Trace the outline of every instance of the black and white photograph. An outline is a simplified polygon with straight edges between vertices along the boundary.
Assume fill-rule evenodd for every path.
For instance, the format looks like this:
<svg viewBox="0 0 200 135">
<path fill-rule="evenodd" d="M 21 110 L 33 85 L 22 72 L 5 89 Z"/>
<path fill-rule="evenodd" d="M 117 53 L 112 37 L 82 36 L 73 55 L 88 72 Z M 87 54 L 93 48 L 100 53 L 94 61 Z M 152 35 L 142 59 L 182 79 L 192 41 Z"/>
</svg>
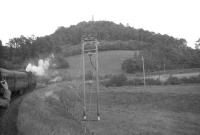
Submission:
<svg viewBox="0 0 200 135">
<path fill-rule="evenodd" d="M 194 0 L 0 0 L 0 135 L 200 135 L 200 17 L 200 0 Z"/>
</svg>

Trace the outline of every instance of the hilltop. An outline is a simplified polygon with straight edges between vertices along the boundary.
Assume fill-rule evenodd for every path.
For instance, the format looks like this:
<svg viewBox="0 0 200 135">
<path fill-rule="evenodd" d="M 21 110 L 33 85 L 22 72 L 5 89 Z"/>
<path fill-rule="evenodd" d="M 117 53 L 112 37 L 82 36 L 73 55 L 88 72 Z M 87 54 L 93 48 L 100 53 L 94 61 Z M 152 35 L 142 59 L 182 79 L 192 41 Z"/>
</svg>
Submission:
<svg viewBox="0 0 200 135">
<path fill-rule="evenodd" d="M 82 35 L 86 35 L 90 34 L 95 35 L 100 42 L 102 46 L 100 47 L 100 51 L 117 50 L 131 50 L 136 51 L 134 50 L 140 51 L 140 54 L 144 56 L 146 60 L 149 64 L 149 69 L 154 70 L 159 70 L 165 63 L 166 69 L 194 68 L 200 67 L 200 63 L 198 60 L 200 57 L 199 51 L 193 49 L 187 46 L 187 43 L 185 39 L 178 39 L 168 35 L 163 35 L 159 33 L 149 32 L 151 31 L 141 29 L 137 29 L 133 27 L 127 26 L 122 25 L 124 24 L 117 24 L 113 22 L 107 21 L 93 21 L 95 22 L 89 21 L 91 22 L 81 22 L 76 25 L 73 25 L 69 27 L 60 27 L 52 34 L 44 37 L 38 38 L 37 42 L 44 40 L 48 41 L 46 46 L 54 46 L 54 48 L 58 48 L 64 56 L 70 56 L 80 54 L 81 50 L 81 46 L 80 44 Z"/>
<path fill-rule="evenodd" d="M 152 32 L 147 30 L 139 29 L 121 24 L 117 24 L 113 22 L 107 21 L 92 21 L 88 22 L 81 22 L 76 25 L 72 25 L 69 27 L 60 27 L 53 33 L 49 35 L 42 37 L 33 38 L 27 37 L 22 36 L 18 38 L 11 39 L 7 46 L 11 47 L 1 47 L 4 53 L 1 53 L 3 60 L 3 65 L 8 65 L 11 61 L 11 63 L 18 64 L 33 58 L 40 58 L 51 53 L 59 54 L 62 57 L 66 57 L 79 54 L 81 50 L 80 45 L 82 35 L 92 34 L 97 37 L 101 44 L 100 51 L 124 50 L 128 50 L 139 51 L 141 55 L 143 55 L 148 65 L 150 70 L 158 70 L 164 65 L 166 65 L 166 69 L 194 68 L 199 68 L 200 66 L 199 57 L 200 59 L 200 54 L 199 50 L 195 50 L 187 46 L 187 43 L 185 39 L 178 39 L 168 35 L 164 35 L 157 33 Z"/>
</svg>

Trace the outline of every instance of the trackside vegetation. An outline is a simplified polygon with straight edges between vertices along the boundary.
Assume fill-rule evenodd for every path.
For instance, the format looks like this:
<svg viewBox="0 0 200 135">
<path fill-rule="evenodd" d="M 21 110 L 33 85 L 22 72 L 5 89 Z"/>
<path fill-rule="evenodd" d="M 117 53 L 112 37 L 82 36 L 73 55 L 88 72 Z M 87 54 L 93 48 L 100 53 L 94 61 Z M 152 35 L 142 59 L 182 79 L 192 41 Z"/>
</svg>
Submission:
<svg viewBox="0 0 200 135">
<path fill-rule="evenodd" d="M 140 86 L 144 85 L 144 81 L 143 78 L 128 79 L 125 74 L 117 74 L 119 75 L 114 75 L 106 76 L 106 80 L 105 78 L 101 83 L 103 83 L 101 84 L 107 87 L 114 86 Z M 148 78 L 145 79 L 146 83 L 146 85 L 170 85 L 187 84 L 191 84 L 200 83 L 200 75 L 197 76 L 187 77 L 180 78 L 172 76 L 169 77 L 166 81 L 162 81 L 158 79 Z"/>
</svg>

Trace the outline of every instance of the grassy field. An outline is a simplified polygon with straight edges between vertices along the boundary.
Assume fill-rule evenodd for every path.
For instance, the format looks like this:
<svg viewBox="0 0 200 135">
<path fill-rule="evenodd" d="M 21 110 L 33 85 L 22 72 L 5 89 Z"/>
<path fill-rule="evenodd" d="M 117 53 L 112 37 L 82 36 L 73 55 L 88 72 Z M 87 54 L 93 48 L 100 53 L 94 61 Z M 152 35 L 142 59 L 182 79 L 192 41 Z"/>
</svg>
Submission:
<svg viewBox="0 0 200 135">
<path fill-rule="evenodd" d="M 165 86 L 139 87 L 123 87 L 103 89 L 101 93 L 101 121 L 89 121 L 86 123 L 95 134 L 96 135 L 161 135 L 199 135 L 200 133 L 200 85 L 178 85 L 176 86 Z M 88 93 L 88 109 L 90 107 L 90 111 L 88 111 L 88 118 L 92 120 L 96 119 L 96 115 L 95 94 L 93 93 L 91 97 L 91 102 L 89 102 L 90 97 Z"/>
<path fill-rule="evenodd" d="M 81 121 L 83 108 L 82 104 L 83 102 L 83 92 L 81 88 L 81 85 L 75 82 L 62 82 L 53 84 L 34 92 L 25 98 L 19 109 L 18 124 L 19 130 L 21 134 L 26 135 L 63 134 L 84 134 L 84 127 L 86 127 L 96 135 L 200 135 L 200 85 L 178 85 L 137 87 L 126 86 L 124 87 L 108 87 L 110 88 L 101 87 L 100 92 L 100 108 L 101 120 L 96 122 L 96 98 L 93 84 L 86 84 L 87 114 L 88 121 Z"/>
<path fill-rule="evenodd" d="M 100 73 L 102 76 L 106 74 L 111 74 L 122 73 L 121 66 L 122 62 L 126 59 L 134 56 L 135 51 L 104 51 L 99 53 L 99 67 Z M 75 55 L 77 56 L 71 56 L 66 58 L 69 63 L 70 67 L 68 71 L 72 76 L 80 76 L 82 72 L 82 63 L 80 55 Z M 86 54 L 85 56 L 86 56 L 85 60 L 87 69 L 89 70 L 93 70 L 91 64 L 90 66 L 89 58 Z M 92 59 L 93 61 L 94 64 L 94 59 Z"/>
</svg>

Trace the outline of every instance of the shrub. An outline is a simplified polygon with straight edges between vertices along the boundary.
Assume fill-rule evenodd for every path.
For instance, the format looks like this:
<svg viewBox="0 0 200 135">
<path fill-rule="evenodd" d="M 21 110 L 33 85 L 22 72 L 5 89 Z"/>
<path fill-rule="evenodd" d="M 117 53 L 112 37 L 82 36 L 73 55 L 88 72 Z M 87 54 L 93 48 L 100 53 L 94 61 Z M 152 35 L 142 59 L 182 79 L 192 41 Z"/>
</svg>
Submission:
<svg viewBox="0 0 200 135">
<path fill-rule="evenodd" d="M 134 80 L 129 80 L 127 81 L 127 85 L 132 85 L 130 86 L 134 85 L 135 86 L 144 85 L 144 83 L 143 79 L 132 79 Z"/>
<path fill-rule="evenodd" d="M 120 74 L 116 75 L 112 75 L 108 80 L 102 82 L 103 85 L 107 87 L 112 86 L 121 86 L 126 85 L 127 81 L 127 78 L 125 74 Z"/>
<path fill-rule="evenodd" d="M 126 72 L 127 73 L 134 73 L 140 71 L 142 71 L 142 62 L 138 60 L 140 59 L 136 59 L 131 58 L 124 60 L 121 66 L 122 70 Z"/>
<path fill-rule="evenodd" d="M 115 84 L 117 86 L 121 86 L 125 84 L 127 80 L 127 78 L 125 74 L 120 74 L 118 75 L 114 75 L 112 76 L 110 82 L 111 80 L 111 83 Z"/>
<path fill-rule="evenodd" d="M 105 77 L 103 78 L 108 79 L 112 77 L 112 74 L 107 74 L 103 76 Z"/>
<path fill-rule="evenodd" d="M 181 79 L 180 79 L 176 77 L 170 76 L 165 83 L 166 84 L 173 84 L 171 85 L 181 84 L 182 83 Z"/>
<path fill-rule="evenodd" d="M 141 78 L 136 78 L 131 80 L 127 80 L 126 76 L 123 74 L 119 74 L 121 75 L 112 75 L 109 79 L 107 75 L 107 79 L 106 77 L 105 80 L 101 81 L 102 85 L 107 86 L 105 87 L 114 86 L 121 86 L 125 85 L 134 86 L 139 86 L 144 85 L 144 80 Z M 188 78 L 179 78 L 171 76 L 164 82 L 165 85 L 175 85 L 179 84 L 196 83 L 200 83 L 200 75 L 196 76 L 195 76 Z M 147 78 L 146 81 L 146 85 L 159 85 L 163 84 L 163 82 L 158 79 Z"/>
<path fill-rule="evenodd" d="M 61 56 L 57 56 L 55 59 L 55 65 L 56 63 L 55 68 L 69 68 L 69 65 L 67 61 Z"/>
<path fill-rule="evenodd" d="M 111 86 L 109 82 L 109 80 L 104 80 L 106 79 L 100 81 L 101 85 L 106 86 L 104 87 L 108 87 Z"/>
<path fill-rule="evenodd" d="M 149 85 L 161 85 L 162 84 L 160 80 L 158 79 L 153 79 L 149 78 L 147 79 L 146 80 L 146 84 Z"/>
<path fill-rule="evenodd" d="M 181 78 L 181 81 L 184 83 L 200 83 L 200 75 L 196 76 L 194 76 L 189 78 L 183 77 L 185 78 Z"/>
</svg>

